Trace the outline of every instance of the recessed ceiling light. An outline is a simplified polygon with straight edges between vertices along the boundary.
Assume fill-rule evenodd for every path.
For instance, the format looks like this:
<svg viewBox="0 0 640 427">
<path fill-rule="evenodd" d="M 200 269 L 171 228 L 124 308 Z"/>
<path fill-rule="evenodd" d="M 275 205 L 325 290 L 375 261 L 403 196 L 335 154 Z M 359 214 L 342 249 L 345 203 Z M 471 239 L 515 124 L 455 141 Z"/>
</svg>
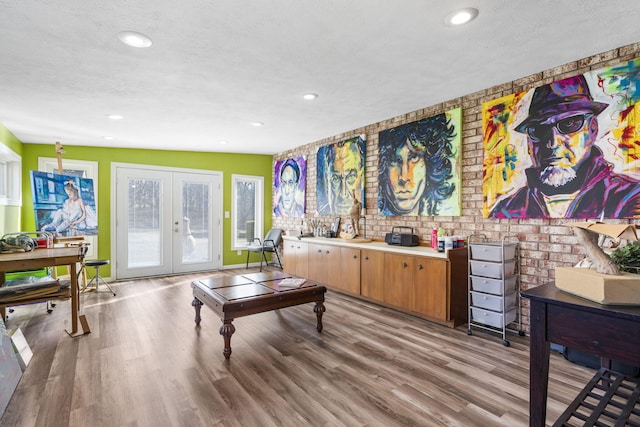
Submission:
<svg viewBox="0 0 640 427">
<path fill-rule="evenodd" d="M 124 43 L 130 46 L 138 48 L 146 48 L 152 46 L 152 40 L 147 36 L 141 33 L 133 31 L 122 31 L 117 35 L 120 40 Z"/>
<path fill-rule="evenodd" d="M 104 139 L 107 140 L 112 140 L 115 138 L 111 136 L 104 136 Z"/>
<path fill-rule="evenodd" d="M 225 145 L 227 144 L 227 141 L 223 140 L 218 142 L 220 143 L 218 144 Z"/>
<path fill-rule="evenodd" d="M 122 115 L 116 114 L 109 114 L 107 117 L 112 120 L 122 120 L 124 117 Z"/>
<path fill-rule="evenodd" d="M 308 93 L 302 96 L 306 100 L 312 100 L 318 98 L 319 95 L 315 93 Z"/>
<path fill-rule="evenodd" d="M 251 125 L 255 127 L 260 127 L 264 125 L 264 123 L 263 122 L 259 122 L 255 121 L 257 122 L 251 122 Z"/>
<path fill-rule="evenodd" d="M 467 23 L 471 21 L 477 17 L 479 13 L 478 9 L 472 8 L 465 8 L 451 13 L 446 17 L 445 22 L 449 25 L 455 26 L 460 25 Z"/>
</svg>

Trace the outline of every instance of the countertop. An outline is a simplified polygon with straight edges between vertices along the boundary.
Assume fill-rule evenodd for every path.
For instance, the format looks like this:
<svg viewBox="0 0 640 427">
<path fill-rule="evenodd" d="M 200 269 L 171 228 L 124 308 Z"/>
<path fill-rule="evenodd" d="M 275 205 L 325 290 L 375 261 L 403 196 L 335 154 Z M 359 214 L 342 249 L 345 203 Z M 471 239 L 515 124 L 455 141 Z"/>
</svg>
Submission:
<svg viewBox="0 0 640 427">
<path fill-rule="evenodd" d="M 306 237 L 299 239 L 295 236 L 285 236 L 282 237 L 286 241 L 300 241 L 308 243 L 346 247 L 381 251 L 400 254 L 424 256 L 445 259 L 449 258 L 447 252 L 439 252 L 427 246 L 403 247 L 404 246 L 389 245 L 384 242 L 374 241 L 368 243 L 362 242 L 352 242 L 348 240 L 340 238 Z"/>
</svg>

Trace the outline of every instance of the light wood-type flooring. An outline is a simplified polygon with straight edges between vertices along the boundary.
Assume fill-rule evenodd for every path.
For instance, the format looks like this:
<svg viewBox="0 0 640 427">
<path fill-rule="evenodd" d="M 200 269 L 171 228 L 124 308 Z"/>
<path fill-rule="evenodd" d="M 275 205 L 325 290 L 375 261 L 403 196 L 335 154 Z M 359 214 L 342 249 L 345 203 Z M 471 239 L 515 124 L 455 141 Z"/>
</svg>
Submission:
<svg viewBox="0 0 640 427">
<path fill-rule="evenodd" d="M 327 292 L 323 333 L 316 332 L 313 303 L 236 319 L 230 361 L 222 355 L 223 341 L 218 331 L 221 323 L 207 307 L 203 307 L 201 327 L 195 327 L 190 282 L 206 276 L 258 271 L 242 269 L 113 283 L 116 298 L 107 293 L 83 293 L 83 309 L 91 328 L 90 334 L 73 339 L 64 332 L 70 321 L 68 301 L 62 302 L 48 315 L 43 304 L 19 307 L 9 317 L 7 329 L 21 328 L 34 354 L 0 422 L 0 426 L 154 426 L 484 426 L 528 426 L 529 360 L 528 338 L 510 334 L 511 347 L 503 347 L 501 337 L 475 329 L 469 337 L 465 326 L 451 329 L 331 291 Z M 559 354 L 552 353 L 547 424 L 551 424 L 592 376 L 593 371 L 565 361 Z"/>
</svg>

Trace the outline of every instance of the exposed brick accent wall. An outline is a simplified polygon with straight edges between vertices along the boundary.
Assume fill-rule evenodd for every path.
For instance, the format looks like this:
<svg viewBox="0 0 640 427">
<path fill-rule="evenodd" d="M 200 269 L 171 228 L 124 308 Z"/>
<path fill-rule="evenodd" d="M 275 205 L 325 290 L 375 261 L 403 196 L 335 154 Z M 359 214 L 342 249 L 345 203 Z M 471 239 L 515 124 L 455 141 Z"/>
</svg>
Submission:
<svg viewBox="0 0 640 427">
<path fill-rule="evenodd" d="M 364 133 L 366 137 L 366 236 L 380 241 L 393 226 L 409 226 L 414 228 L 422 241 L 429 242 L 432 227 L 442 227 L 450 234 L 462 235 L 483 234 L 493 240 L 501 240 L 506 236 L 517 235 L 521 242 L 521 281 L 523 290 L 554 280 L 554 267 L 574 265 L 584 257 L 584 251 L 578 245 L 571 229 L 562 225 L 566 220 L 483 219 L 482 214 L 482 165 L 483 161 L 482 114 L 482 103 L 502 96 L 536 87 L 560 79 L 592 70 L 619 64 L 640 56 L 640 42 L 601 53 L 474 93 L 392 118 L 289 150 L 273 156 L 275 161 L 302 155 L 307 157 L 306 218 L 313 218 L 316 207 L 316 153 L 320 146 L 335 143 Z M 462 106 L 462 215 L 458 217 L 379 217 L 377 207 L 378 133 L 383 130 L 435 115 Z M 273 226 L 288 229 L 299 229 L 300 221 L 273 217 Z M 528 300 L 522 300 L 523 323 L 528 331 L 529 318 Z M 639 223 L 635 220 L 606 220 L 612 223 Z M 320 218 L 328 227 L 333 218 L 325 216 Z"/>
</svg>

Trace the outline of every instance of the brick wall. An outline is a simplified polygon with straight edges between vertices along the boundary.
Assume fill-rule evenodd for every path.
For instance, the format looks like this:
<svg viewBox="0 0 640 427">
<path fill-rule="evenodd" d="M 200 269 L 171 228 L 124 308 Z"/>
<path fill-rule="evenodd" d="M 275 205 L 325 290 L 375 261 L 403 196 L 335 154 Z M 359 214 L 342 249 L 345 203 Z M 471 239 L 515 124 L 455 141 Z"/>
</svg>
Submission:
<svg viewBox="0 0 640 427">
<path fill-rule="evenodd" d="M 367 237 L 382 240 L 393 226 L 409 226 L 414 228 L 422 241 L 430 241 L 430 234 L 433 227 L 442 227 L 451 234 L 471 235 L 480 233 L 492 240 L 500 240 L 507 236 L 517 235 L 521 243 L 521 281 L 523 290 L 554 280 L 554 267 L 559 266 L 571 266 L 582 259 L 584 252 L 577 244 L 570 228 L 561 225 L 566 220 L 546 219 L 525 220 L 521 219 L 483 219 L 482 214 L 482 165 L 483 161 L 482 132 L 482 103 L 494 99 L 595 69 L 616 65 L 640 56 L 640 42 L 638 42 L 547 70 L 439 104 L 428 107 L 289 150 L 273 156 L 275 161 L 302 155 L 307 157 L 306 218 L 312 218 L 316 208 L 316 154 L 319 147 L 341 141 L 362 134 L 366 135 L 366 211 Z M 390 217 L 379 216 L 377 211 L 378 133 L 383 130 L 435 115 L 462 106 L 462 215 L 458 217 Z M 273 226 L 285 229 L 298 229 L 301 221 L 273 217 Z M 522 300 L 523 323 L 528 330 L 528 300 Z M 607 220 L 612 223 L 634 223 L 634 220 Z M 328 226 L 334 217 L 320 217 Z"/>
</svg>

